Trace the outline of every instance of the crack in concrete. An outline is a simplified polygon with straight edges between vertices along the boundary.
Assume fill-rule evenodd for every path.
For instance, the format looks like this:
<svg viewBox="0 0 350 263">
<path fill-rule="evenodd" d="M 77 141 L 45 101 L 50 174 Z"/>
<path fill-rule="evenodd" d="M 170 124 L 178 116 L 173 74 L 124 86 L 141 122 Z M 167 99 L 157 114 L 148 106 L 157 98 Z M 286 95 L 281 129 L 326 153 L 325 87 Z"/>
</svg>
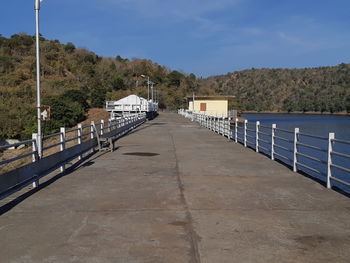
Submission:
<svg viewBox="0 0 350 263">
<path fill-rule="evenodd" d="M 186 199 L 184 191 L 185 191 L 183 182 L 182 181 L 179 169 L 179 164 L 175 142 L 172 133 L 168 131 L 171 138 L 176 164 L 176 174 L 178 186 L 180 191 L 180 195 L 181 201 L 185 209 L 186 217 L 187 224 L 183 225 L 190 239 L 191 251 L 191 263 L 201 263 L 201 259 L 199 250 L 198 245 L 199 237 L 195 230 L 194 229 L 193 223 L 193 219 L 187 202 Z"/>
</svg>

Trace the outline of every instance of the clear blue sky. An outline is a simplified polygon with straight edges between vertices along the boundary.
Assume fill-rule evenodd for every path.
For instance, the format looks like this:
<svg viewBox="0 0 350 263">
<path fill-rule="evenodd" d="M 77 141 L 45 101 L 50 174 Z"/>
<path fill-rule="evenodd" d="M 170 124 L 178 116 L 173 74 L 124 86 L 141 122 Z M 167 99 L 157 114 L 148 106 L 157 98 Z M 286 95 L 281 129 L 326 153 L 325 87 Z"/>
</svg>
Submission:
<svg viewBox="0 0 350 263">
<path fill-rule="evenodd" d="M 103 56 L 113 56 L 120 55 L 127 58 L 146 58 L 171 68 L 204 77 L 248 68 L 275 67 L 311 67 L 333 65 L 350 62 L 350 0 L 344 0 L 139 0 L 43 0 L 41 11 L 41 32 L 47 39 L 57 39 L 64 43 L 73 42 L 76 46 L 87 48 Z M 34 33 L 34 21 L 33 0 L 5 0 L 1 2 L 0 25 L 0 34 L 7 37 L 18 32 Z"/>
</svg>

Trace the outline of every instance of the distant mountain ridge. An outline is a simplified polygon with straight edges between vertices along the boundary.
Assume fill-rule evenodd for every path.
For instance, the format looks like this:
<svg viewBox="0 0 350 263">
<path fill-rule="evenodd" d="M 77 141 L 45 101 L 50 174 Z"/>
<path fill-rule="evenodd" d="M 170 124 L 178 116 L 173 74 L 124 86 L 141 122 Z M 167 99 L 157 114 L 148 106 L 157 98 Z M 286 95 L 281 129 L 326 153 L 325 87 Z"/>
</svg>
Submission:
<svg viewBox="0 0 350 263">
<path fill-rule="evenodd" d="M 248 111 L 269 111 L 306 112 L 310 111 L 319 112 L 350 112 L 350 64 L 343 64 L 337 66 L 300 69 L 252 69 L 234 72 L 201 80 L 200 84 L 204 91 L 211 90 L 218 94 L 233 95 L 237 96 L 241 110 Z"/>
</svg>

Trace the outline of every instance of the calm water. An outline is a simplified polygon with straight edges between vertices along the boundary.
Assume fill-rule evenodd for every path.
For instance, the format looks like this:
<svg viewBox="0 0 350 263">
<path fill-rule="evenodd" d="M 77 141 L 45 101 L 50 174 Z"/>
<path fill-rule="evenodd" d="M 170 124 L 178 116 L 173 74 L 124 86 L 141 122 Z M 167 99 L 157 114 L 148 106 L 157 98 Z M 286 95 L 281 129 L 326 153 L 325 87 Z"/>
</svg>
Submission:
<svg viewBox="0 0 350 263">
<path fill-rule="evenodd" d="M 335 138 L 338 139 L 350 141 L 350 116 L 321 115 L 285 114 L 245 114 L 243 115 L 248 121 L 248 129 L 255 130 L 255 121 L 260 121 L 261 125 L 267 126 L 271 127 L 272 124 L 276 124 L 278 128 L 294 131 L 294 128 L 299 128 L 301 133 L 320 136 L 328 138 L 328 133 L 335 132 Z M 328 140 L 315 139 L 305 136 L 300 136 L 299 139 L 302 143 L 318 147 L 324 151 L 313 150 L 307 147 L 299 146 L 297 150 L 301 153 L 314 157 L 322 161 L 314 161 L 302 156 L 298 156 L 298 162 L 299 162 L 319 171 L 319 174 L 313 171 L 300 165 L 298 169 L 320 180 L 325 181 L 327 170 L 326 162 L 327 156 Z M 294 135 L 277 130 L 275 135 L 290 140 L 290 143 L 276 138 L 275 143 L 281 146 L 293 150 L 293 145 Z M 275 157 L 288 165 L 292 165 L 293 153 L 277 147 L 275 152 L 285 157 Z M 333 155 L 332 160 L 334 164 L 350 169 L 350 159 Z M 332 175 L 345 181 L 350 182 L 350 173 L 334 168 L 332 168 Z M 333 148 L 334 151 L 350 155 L 350 145 L 338 143 L 334 143 Z M 333 185 L 338 187 L 350 193 L 350 188 L 333 181 Z M 254 139 L 255 133 L 251 131 L 247 134 L 252 136 L 250 146 L 254 148 Z M 260 138 L 271 143 L 271 136 L 266 136 L 262 135 Z M 271 134 L 271 129 L 260 128 L 262 132 Z M 266 148 L 270 149 L 271 145 L 262 143 L 259 144 Z M 268 151 L 262 149 L 261 151 L 269 155 Z"/>
<path fill-rule="evenodd" d="M 335 132 L 337 138 L 341 139 L 350 140 L 350 116 L 319 115 L 299 114 L 244 114 L 243 116 L 249 121 L 259 121 L 263 124 L 270 125 L 274 123 L 277 124 L 277 127 L 293 130 L 297 127 L 300 128 L 300 132 L 308 133 L 321 136 L 328 137 L 328 132 Z"/>
</svg>

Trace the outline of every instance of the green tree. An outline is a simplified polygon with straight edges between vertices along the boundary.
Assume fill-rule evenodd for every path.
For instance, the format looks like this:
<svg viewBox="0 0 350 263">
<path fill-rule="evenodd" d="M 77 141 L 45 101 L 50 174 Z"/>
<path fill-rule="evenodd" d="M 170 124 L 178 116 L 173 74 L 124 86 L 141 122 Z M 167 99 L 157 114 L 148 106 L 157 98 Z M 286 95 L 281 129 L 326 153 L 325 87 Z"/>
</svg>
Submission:
<svg viewBox="0 0 350 263">
<path fill-rule="evenodd" d="M 66 52 L 70 54 L 74 52 L 76 48 L 74 44 L 70 42 L 69 42 L 65 45 L 64 49 Z"/>
</svg>

